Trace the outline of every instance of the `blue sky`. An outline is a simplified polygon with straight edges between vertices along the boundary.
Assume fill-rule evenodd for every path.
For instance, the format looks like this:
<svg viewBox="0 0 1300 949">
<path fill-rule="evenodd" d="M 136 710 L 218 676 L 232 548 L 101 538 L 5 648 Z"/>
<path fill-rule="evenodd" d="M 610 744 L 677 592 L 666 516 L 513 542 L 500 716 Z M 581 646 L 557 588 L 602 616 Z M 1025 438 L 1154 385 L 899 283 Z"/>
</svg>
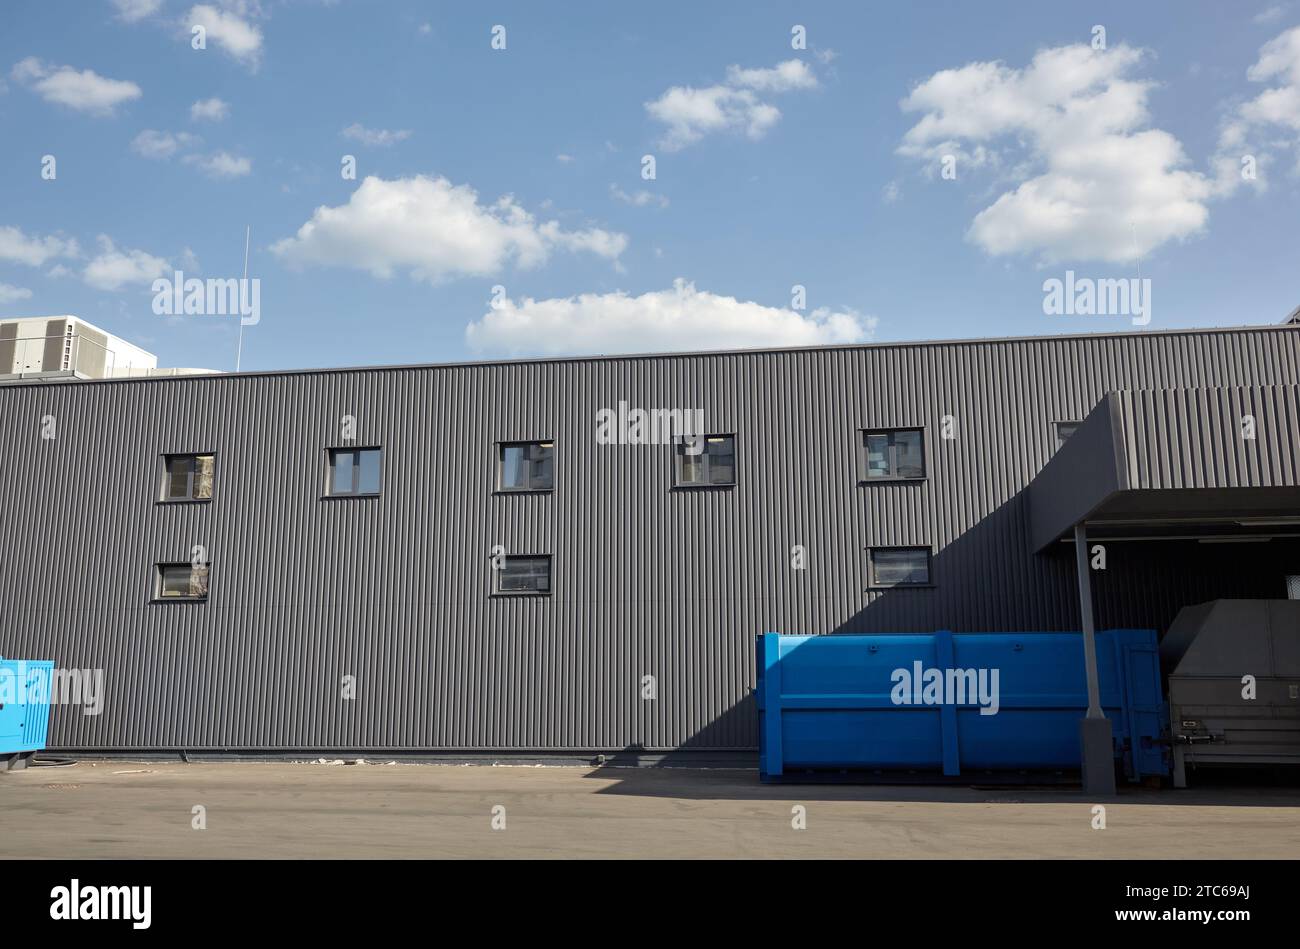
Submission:
<svg viewBox="0 0 1300 949">
<path fill-rule="evenodd" d="M 237 319 L 155 315 L 151 285 L 156 276 L 240 277 L 245 225 L 252 226 L 250 275 L 261 280 L 261 321 L 245 331 L 244 369 L 446 361 L 500 356 L 1138 330 L 1126 316 L 1045 316 L 1043 282 L 1068 270 L 1099 279 L 1139 275 L 1152 281 L 1152 329 L 1279 322 L 1300 300 L 1294 233 L 1300 193 L 1300 2 L 772 4 L 442 3 L 361 0 L 47 0 L 0 11 L 0 317 L 73 313 L 158 354 L 161 365 L 233 369 Z M 191 48 L 191 26 L 202 22 L 207 48 Z M 343 155 L 356 157 L 356 180 L 341 177 Z M 956 179 L 941 177 L 942 156 L 955 156 Z M 806 27 L 806 49 L 792 49 L 793 26 Z M 1238 174 L 1244 155 L 1256 159 L 1253 180 Z M 493 26 L 505 26 L 505 49 L 492 49 Z M 655 156 L 655 179 L 642 178 L 644 155 Z M 54 180 L 41 178 L 45 155 L 56 159 Z M 793 286 L 806 287 L 806 308 L 794 306 Z M 1105 49 L 1094 49 L 1095 25 L 1105 26 Z"/>
</svg>

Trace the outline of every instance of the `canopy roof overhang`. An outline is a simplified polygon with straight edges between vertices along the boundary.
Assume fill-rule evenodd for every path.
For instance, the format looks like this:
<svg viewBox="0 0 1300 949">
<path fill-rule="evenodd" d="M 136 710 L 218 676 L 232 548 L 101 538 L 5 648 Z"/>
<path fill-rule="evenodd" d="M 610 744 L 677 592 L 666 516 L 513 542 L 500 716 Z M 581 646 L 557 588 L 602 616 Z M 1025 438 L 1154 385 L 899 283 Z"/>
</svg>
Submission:
<svg viewBox="0 0 1300 949">
<path fill-rule="evenodd" d="M 1075 524 L 1084 524 L 1089 538 L 1149 540 L 1192 539 L 1208 543 L 1265 540 L 1274 537 L 1300 537 L 1300 385 L 1108 392 L 1028 487 L 1030 548 L 1040 553 L 1061 539 L 1072 539 Z"/>
</svg>

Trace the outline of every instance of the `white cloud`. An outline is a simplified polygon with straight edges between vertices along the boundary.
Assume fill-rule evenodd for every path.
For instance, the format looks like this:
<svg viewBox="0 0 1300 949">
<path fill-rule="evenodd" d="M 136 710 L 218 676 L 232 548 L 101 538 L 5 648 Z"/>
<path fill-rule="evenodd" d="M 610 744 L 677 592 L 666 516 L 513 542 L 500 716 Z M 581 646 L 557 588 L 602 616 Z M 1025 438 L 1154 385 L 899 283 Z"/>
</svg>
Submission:
<svg viewBox="0 0 1300 949">
<path fill-rule="evenodd" d="M 571 163 L 576 160 L 572 155 L 565 153 L 558 153 L 556 156 L 556 160 L 562 163 Z"/>
<path fill-rule="evenodd" d="M 143 157 L 155 160 L 162 160 L 170 158 L 177 152 L 198 142 L 197 137 L 185 132 L 177 133 L 147 129 L 138 134 L 131 143 L 132 150 Z"/>
<path fill-rule="evenodd" d="M 78 71 L 71 67 L 48 64 L 34 57 L 29 57 L 14 65 L 10 77 L 21 85 L 27 86 L 47 101 L 92 114 L 103 116 L 112 115 L 119 104 L 140 98 L 143 92 L 135 82 L 110 79 L 100 76 L 91 70 Z"/>
<path fill-rule="evenodd" d="M 184 132 L 174 133 L 154 130 L 144 130 L 132 141 L 131 148 L 145 158 L 160 160 L 169 159 L 178 152 L 196 148 L 203 142 L 199 136 Z M 192 151 L 181 158 L 182 163 L 196 168 L 209 177 L 220 179 L 242 177 L 251 173 L 252 163 L 250 159 L 221 150 L 207 154 Z"/>
<path fill-rule="evenodd" d="M 408 130 L 368 129 L 357 122 L 342 130 L 343 137 L 356 141 L 364 145 L 374 147 L 388 147 L 403 141 L 411 136 L 412 132 Z"/>
<path fill-rule="evenodd" d="M 162 0 L 111 0 L 113 6 L 117 9 L 119 18 L 126 22 L 136 22 L 146 18 L 157 12 L 162 5 Z"/>
<path fill-rule="evenodd" d="M 1258 59 L 1247 71 L 1247 77 L 1251 82 L 1271 84 L 1269 88 L 1236 108 L 1221 127 L 1215 166 L 1220 189 L 1227 194 L 1248 181 L 1242 178 L 1242 157 L 1252 155 L 1261 170 L 1271 164 L 1278 152 L 1290 152 L 1294 171 L 1300 174 L 1300 26 L 1281 33 L 1262 47 Z M 1262 189 L 1266 179 L 1258 176 L 1253 183 Z"/>
<path fill-rule="evenodd" d="M 1286 5 L 1274 5 L 1264 10 L 1257 14 L 1252 18 L 1252 22 L 1262 25 L 1274 22 L 1282 17 L 1285 13 Z"/>
<path fill-rule="evenodd" d="M 211 4 L 200 4 L 192 7 L 186 19 L 185 32 L 187 40 L 194 25 L 204 26 L 207 42 L 214 43 L 234 59 L 254 69 L 259 66 L 263 48 L 263 36 L 260 28 L 246 18 L 256 10 L 247 4 L 226 2 L 231 12 L 227 12 Z"/>
<path fill-rule="evenodd" d="M 815 88 L 819 83 L 804 61 L 793 59 L 779 63 L 776 67 L 747 69 L 734 65 L 728 68 L 727 85 L 732 87 L 747 88 L 757 91 L 778 92 Z"/>
<path fill-rule="evenodd" d="M 0 304 L 8 304 L 23 300 L 32 298 L 32 291 L 28 289 L 14 286 L 0 281 Z"/>
<path fill-rule="evenodd" d="M 654 101 L 644 104 L 650 116 L 667 127 L 659 142 L 661 148 L 672 152 L 694 143 L 713 132 L 742 131 L 751 139 L 761 138 L 781 117 L 780 111 L 760 97 L 760 93 L 775 94 L 818 87 L 818 80 L 805 62 L 793 58 L 770 68 L 745 69 L 735 65 L 729 66 L 725 83 L 705 87 L 673 86 Z"/>
<path fill-rule="evenodd" d="M 204 174 L 214 178 L 232 178 L 245 176 L 251 173 L 251 160 L 245 157 L 232 155 L 224 150 L 206 155 L 187 155 L 181 161 L 199 168 Z"/>
<path fill-rule="evenodd" d="M 229 104 L 216 96 L 208 99 L 196 101 L 191 105 L 190 116 L 193 121 L 221 121 L 229 117 Z"/>
<path fill-rule="evenodd" d="M 425 35 L 431 34 L 433 29 L 431 23 L 425 22 L 419 25 L 418 30 L 420 34 Z"/>
<path fill-rule="evenodd" d="M 628 193 L 615 184 L 610 184 L 610 193 L 616 200 L 638 207 L 645 207 L 653 204 L 661 208 L 667 208 L 670 202 L 667 197 L 642 189 L 632 193 Z"/>
<path fill-rule="evenodd" d="M 44 238 L 27 236 L 16 226 L 0 226 L 0 260 L 19 263 L 36 267 L 42 266 L 48 260 L 59 257 L 77 257 L 80 252 L 77 242 L 73 239 L 66 239 L 50 236 Z"/>
<path fill-rule="evenodd" d="M 155 279 L 169 273 L 172 269 L 170 263 L 165 259 L 153 256 L 143 251 L 131 249 L 118 250 L 108 236 L 99 235 L 100 253 L 91 260 L 83 271 L 83 279 L 89 285 L 99 290 L 116 291 L 128 286 L 147 286 Z"/>
<path fill-rule="evenodd" d="M 496 274 L 512 261 L 524 269 L 544 263 L 553 249 L 585 250 L 615 262 L 628 243 L 625 235 L 600 230 L 564 231 L 556 221 L 540 223 L 507 194 L 490 205 L 479 204 L 477 193 L 467 185 L 454 186 L 445 178 L 414 177 L 390 180 L 367 176 L 345 205 L 335 207 L 320 206 L 294 236 L 274 243 L 271 250 L 292 264 L 352 267 L 386 279 L 398 271 L 408 271 L 414 278 L 434 283 L 459 276 Z"/>
<path fill-rule="evenodd" d="M 966 237 L 992 255 L 1035 253 L 1044 261 L 1091 259 L 1126 263 L 1170 241 L 1189 238 L 1205 228 L 1213 186 L 1206 176 L 1186 168 L 1187 159 L 1179 140 L 1163 130 L 1148 128 L 1147 97 L 1153 83 L 1127 78 L 1144 57 L 1143 51 L 1120 45 L 1101 52 L 1080 44 L 1039 51 L 1026 69 L 1013 69 L 999 62 L 978 62 L 936 73 L 921 83 L 899 104 L 905 112 L 922 112 L 922 118 L 906 134 L 897 152 L 922 161 L 932 172 L 945 154 L 955 156 L 958 178 L 987 165 L 1017 185 L 976 215 Z"/>
<path fill-rule="evenodd" d="M 513 355 L 540 354 L 548 355 L 677 351 L 802 346 L 855 343 L 870 340 L 878 320 L 847 309 L 835 313 L 825 307 L 807 314 L 696 290 L 694 283 L 678 278 L 671 289 L 631 296 L 623 292 L 587 294 L 567 298 L 503 300 L 466 328 L 466 341 L 473 350 Z"/>
</svg>

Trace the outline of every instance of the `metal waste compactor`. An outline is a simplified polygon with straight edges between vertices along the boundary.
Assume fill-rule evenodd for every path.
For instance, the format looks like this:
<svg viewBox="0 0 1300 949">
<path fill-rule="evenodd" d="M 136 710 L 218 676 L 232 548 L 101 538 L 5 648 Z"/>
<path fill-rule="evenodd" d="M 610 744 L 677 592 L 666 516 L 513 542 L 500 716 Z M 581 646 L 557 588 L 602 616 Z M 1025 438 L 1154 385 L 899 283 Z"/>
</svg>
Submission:
<svg viewBox="0 0 1300 949">
<path fill-rule="evenodd" d="M 1218 600 L 1182 608 L 1160 644 L 1161 664 L 1168 678 L 1175 787 L 1186 787 L 1188 767 L 1237 765 L 1300 764 L 1300 600 Z"/>
</svg>

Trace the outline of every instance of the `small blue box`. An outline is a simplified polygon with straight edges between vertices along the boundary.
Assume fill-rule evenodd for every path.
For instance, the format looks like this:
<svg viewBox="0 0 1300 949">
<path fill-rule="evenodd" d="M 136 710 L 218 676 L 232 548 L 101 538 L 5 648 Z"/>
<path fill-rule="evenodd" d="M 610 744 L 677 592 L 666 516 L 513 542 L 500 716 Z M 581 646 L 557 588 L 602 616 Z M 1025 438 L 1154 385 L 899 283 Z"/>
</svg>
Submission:
<svg viewBox="0 0 1300 949">
<path fill-rule="evenodd" d="M 45 747 L 47 739 L 53 678 L 54 661 L 5 659 L 0 656 L 0 771 L 21 766 L 37 751 Z"/>
</svg>

